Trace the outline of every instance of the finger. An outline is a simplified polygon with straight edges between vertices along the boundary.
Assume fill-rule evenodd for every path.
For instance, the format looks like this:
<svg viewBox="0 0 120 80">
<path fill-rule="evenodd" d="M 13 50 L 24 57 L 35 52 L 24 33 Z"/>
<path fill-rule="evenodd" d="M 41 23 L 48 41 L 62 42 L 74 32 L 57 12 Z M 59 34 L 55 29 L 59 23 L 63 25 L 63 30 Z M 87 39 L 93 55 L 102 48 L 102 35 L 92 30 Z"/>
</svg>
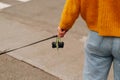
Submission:
<svg viewBox="0 0 120 80">
<path fill-rule="evenodd" d="M 64 37 L 64 36 L 66 32 L 65 30 L 60 28 L 59 26 L 57 30 L 58 30 L 58 36 L 60 37 Z"/>
<path fill-rule="evenodd" d="M 62 37 L 60 38 L 64 37 L 64 34 L 62 34 L 58 33 L 58 37 Z"/>
<path fill-rule="evenodd" d="M 60 37 L 64 37 L 65 33 L 58 32 L 58 36 Z"/>
</svg>

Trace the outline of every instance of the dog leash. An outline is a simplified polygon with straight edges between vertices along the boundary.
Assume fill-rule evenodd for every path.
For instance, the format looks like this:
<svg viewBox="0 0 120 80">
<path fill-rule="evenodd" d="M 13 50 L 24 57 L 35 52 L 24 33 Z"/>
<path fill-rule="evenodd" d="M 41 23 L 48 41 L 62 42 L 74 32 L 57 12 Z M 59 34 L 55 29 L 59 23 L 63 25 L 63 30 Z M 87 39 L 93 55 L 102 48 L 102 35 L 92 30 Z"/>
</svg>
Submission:
<svg viewBox="0 0 120 80">
<path fill-rule="evenodd" d="M 24 48 L 29 46 L 34 45 L 41 42 L 54 38 L 59 37 L 56 35 L 54 35 L 45 39 L 34 42 L 20 47 L 14 49 L 8 50 L 0 51 L 0 55 L 4 54 L 15 51 L 16 50 Z"/>
</svg>

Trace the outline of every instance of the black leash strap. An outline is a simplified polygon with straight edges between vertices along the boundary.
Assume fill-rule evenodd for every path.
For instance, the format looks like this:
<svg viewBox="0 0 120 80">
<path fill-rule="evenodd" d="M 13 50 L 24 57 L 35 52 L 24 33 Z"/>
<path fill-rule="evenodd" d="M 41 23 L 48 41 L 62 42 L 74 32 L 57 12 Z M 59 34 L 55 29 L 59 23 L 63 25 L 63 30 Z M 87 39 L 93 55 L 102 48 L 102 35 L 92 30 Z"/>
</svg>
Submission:
<svg viewBox="0 0 120 80">
<path fill-rule="evenodd" d="M 58 37 L 56 36 L 58 35 L 54 35 L 50 37 L 45 39 L 34 42 L 20 47 L 14 49 L 8 50 L 0 51 L 0 55 L 14 51 L 19 49 L 24 48 L 29 46 L 34 45 L 41 42 L 54 38 Z"/>
</svg>

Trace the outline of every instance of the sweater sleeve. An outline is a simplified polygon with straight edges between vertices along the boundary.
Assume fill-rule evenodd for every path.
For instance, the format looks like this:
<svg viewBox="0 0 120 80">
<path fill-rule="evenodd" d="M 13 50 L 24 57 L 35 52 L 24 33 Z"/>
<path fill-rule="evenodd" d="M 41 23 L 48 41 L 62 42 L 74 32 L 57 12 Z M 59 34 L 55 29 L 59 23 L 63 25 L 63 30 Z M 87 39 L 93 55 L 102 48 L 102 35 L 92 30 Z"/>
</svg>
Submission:
<svg viewBox="0 0 120 80">
<path fill-rule="evenodd" d="M 69 30 L 71 28 L 75 21 L 78 17 L 80 13 L 80 0 L 66 0 L 66 3 L 65 3 L 63 11 L 61 17 L 59 25 L 59 27 L 65 30 Z"/>
</svg>

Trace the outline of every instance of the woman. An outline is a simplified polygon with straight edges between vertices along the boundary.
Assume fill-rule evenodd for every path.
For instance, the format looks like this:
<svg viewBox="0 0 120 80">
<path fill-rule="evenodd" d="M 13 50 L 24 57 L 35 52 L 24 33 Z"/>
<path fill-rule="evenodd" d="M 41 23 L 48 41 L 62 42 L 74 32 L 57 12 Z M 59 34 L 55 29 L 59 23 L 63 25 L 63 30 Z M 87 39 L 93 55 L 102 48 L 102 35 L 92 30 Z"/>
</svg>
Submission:
<svg viewBox="0 0 120 80">
<path fill-rule="evenodd" d="M 107 80 L 107 77 L 112 63 L 113 61 L 114 73 L 114 80 L 120 80 L 120 7 L 120 1 L 118 0 L 66 0 L 66 1 L 62 14 L 58 29 L 58 36 L 62 38 L 66 33 L 72 26 L 80 14 L 85 21 L 90 31 L 85 47 L 85 62 L 83 80 Z"/>
</svg>

